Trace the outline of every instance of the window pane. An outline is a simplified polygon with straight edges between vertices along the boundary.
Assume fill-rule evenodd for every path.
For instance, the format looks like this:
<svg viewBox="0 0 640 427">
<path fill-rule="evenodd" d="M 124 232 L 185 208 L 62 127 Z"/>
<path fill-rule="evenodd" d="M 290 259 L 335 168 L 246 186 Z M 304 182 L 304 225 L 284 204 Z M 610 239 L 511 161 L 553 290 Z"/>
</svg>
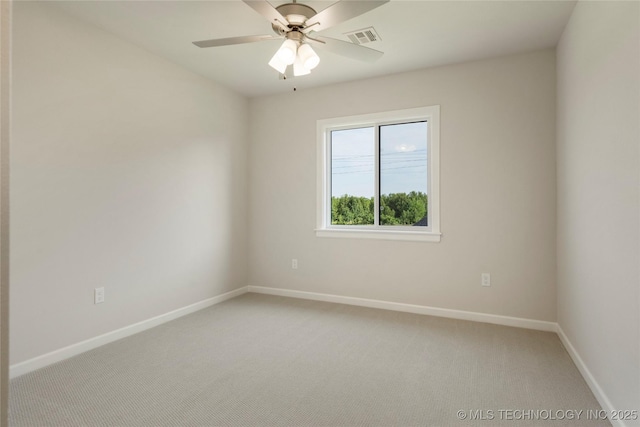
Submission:
<svg viewBox="0 0 640 427">
<path fill-rule="evenodd" d="M 373 127 L 331 131 L 331 225 L 374 225 L 374 195 L 375 135 Z"/>
<path fill-rule="evenodd" d="M 380 225 L 427 226 L 427 135 L 427 121 L 380 126 Z"/>
</svg>

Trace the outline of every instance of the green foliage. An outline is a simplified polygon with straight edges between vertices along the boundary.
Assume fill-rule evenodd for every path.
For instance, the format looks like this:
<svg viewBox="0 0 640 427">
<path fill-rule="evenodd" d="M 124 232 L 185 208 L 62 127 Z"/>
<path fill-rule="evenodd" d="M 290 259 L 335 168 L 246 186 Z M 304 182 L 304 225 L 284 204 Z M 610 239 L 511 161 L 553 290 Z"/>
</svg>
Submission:
<svg viewBox="0 0 640 427">
<path fill-rule="evenodd" d="M 345 195 L 338 198 L 332 196 L 332 224 L 347 225 L 370 225 L 374 223 L 374 202 L 373 198 L 358 197 Z"/>
<path fill-rule="evenodd" d="M 422 219 L 427 213 L 427 195 L 423 193 L 413 191 L 408 194 L 404 193 L 397 193 L 381 196 L 380 205 L 381 203 L 380 222 L 381 225 L 413 225 Z"/>
<path fill-rule="evenodd" d="M 409 193 L 397 193 L 386 195 L 381 195 L 380 202 L 380 225 L 413 225 L 417 223 L 427 215 L 428 198 L 426 194 L 414 191 Z M 332 197 L 331 223 L 335 225 L 372 225 L 374 221 L 374 199 L 347 195 L 339 197 Z"/>
</svg>

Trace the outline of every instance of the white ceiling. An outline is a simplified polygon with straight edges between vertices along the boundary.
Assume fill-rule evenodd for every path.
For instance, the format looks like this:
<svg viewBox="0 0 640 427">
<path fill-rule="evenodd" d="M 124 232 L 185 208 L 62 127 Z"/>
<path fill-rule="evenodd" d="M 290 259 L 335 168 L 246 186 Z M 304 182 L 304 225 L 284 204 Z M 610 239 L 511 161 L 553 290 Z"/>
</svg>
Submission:
<svg viewBox="0 0 640 427">
<path fill-rule="evenodd" d="M 256 96 L 288 91 L 295 86 L 299 89 L 447 64 L 474 60 L 551 47 L 556 45 L 574 7 L 575 1 L 419 1 L 393 0 L 374 10 L 322 32 L 326 36 L 348 40 L 342 33 L 373 26 L 382 40 L 365 45 L 385 52 L 384 58 L 373 64 L 364 63 L 319 50 L 321 64 L 309 75 L 283 81 L 267 63 L 281 42 L 275 41 L 201 49 L 194 46 L 191 41 L 247 35 L 273 34 L 268 21 L 240 0 L 223 1 L 87 1 L 55 2 L 59 7 L 78 17 L 203 76 L 208 77 L 247 96 Z M 335 1 L 316 1 L 303 2 L 319 11 L 329 6 Z M 272 0 L 274 6 L 287 2 Z"/>
</svg>

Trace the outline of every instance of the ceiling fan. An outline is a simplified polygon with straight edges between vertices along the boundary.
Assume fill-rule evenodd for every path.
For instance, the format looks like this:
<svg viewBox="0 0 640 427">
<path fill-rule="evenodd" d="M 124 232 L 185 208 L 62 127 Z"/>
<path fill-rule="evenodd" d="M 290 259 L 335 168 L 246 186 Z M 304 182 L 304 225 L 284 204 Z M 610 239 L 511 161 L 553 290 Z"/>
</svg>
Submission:
<svg viewBox="0 0 640 427">
<path fill-rule="evenodd" d="M 269 62 L 270 66 L 278 71 L 281 75 L 285 75 L 288 67 L 293 64 L 294 77 L 308 74 L 319 64 L 320 59 L 313 49 L 310 44 L 334 53 L 354 59 L 372 63 L 382 57 L 383 52 L 337 39 L 322 36 L 317 33 L 340 23 L 368 12 L 388 2 L 390 0 L 341 0 L 318 13 L 309 6 L 295 1 L 274 7 L 265 0 L 241 0 L 263 16 L 271 23 L 272 28 L 276 35 L 260 35 L 244 36 L 198 41 L 192 43 L 201 48 L 214 47 L 255 42 L 278 39 L 284 39 L 284 42 Z"/>
</svg>

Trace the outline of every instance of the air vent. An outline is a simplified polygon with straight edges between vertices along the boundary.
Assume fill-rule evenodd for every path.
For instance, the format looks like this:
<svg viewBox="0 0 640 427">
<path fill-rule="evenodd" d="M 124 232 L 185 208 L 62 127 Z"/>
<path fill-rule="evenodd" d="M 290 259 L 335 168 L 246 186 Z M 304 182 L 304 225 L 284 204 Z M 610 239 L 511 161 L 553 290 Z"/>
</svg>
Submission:
<svg viewBox="0 0 640 427">
<path fill-rule="evenodd" d="M 355 44 L 364 44 L 380 40 L 379 36 L 373 27 L 362 29 L 347 33 L 343 33 Z"/>
</svg>

